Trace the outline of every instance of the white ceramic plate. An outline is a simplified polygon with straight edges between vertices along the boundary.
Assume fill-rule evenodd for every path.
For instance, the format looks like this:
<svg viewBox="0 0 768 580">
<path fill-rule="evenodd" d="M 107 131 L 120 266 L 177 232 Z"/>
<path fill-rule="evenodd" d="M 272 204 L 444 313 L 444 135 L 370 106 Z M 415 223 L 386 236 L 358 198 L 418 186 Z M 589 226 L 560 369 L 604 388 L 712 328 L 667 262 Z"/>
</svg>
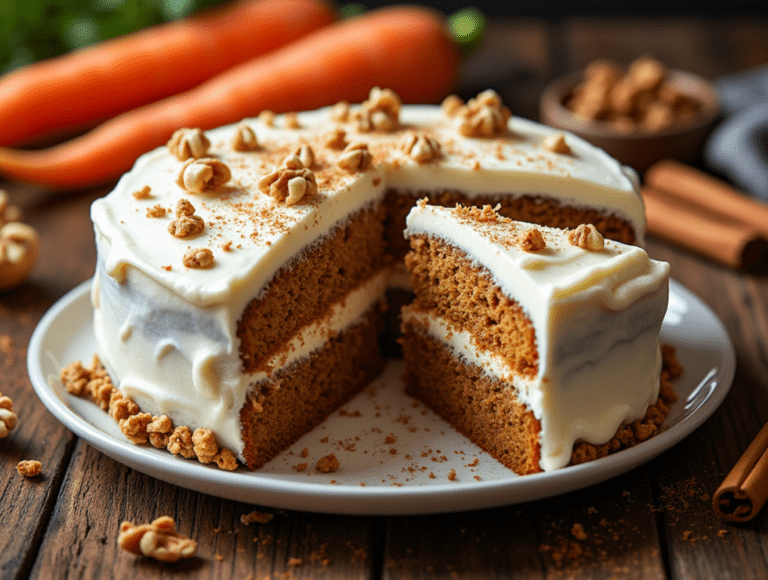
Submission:
<svg viewBox="0 0 768 580">
<path fill-rule="evenodd" d="M 402 363 L 391 362 L 383 375 L 333 416 L 263 468 L 253 472 L 243 468 L 229 473 L 149 446 L 136 446 L 127 441 L 110 417 L 90 401 L 67 394 L 58 378 L 61 367 L 77 359 L 89 364 L 95 349 L 89 293 L 90 281 L 80 285 L 56 303 L 42 319 L 32 337 L 28 351 L 28 367 L 32 384 L 46 408 L 73 432 L 116 461 L 170 483 L 212 495 L 260 505 L 325 513 L 385 515 L 449 512 L 506 505 L 553 496 L 584 487 L 621 474 L 653 458 L 690 434 L 714 412 L 729 391 L 735 368 L 735 353 L 721 322 L 698 298 L 673 280 L 670 290 L 670 305 L 662 329 L 662 341 L 675 345 L 686 372 L 674 385 L 681 399 L 673 406 L 662 433 L 637 446 L 596 461 L 551 472 L 519 477 L 498 463 L 405 393 L 400 378 Z M 338 472 L 321 474 L 313 468 L 318 459 L 333 452 L 341 463 Z M 448 480 L 452 470 L 456 478 Z"/>
</svg>

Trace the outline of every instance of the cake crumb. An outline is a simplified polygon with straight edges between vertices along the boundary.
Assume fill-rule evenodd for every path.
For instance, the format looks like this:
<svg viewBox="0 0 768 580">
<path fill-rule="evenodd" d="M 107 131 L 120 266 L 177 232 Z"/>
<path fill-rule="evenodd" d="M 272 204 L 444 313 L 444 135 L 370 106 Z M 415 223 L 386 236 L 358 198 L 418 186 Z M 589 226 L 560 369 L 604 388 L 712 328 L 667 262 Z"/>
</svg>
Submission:
<svg viewBox="0 0 768 580">
<path fill-rule="evenodd" d="M 338 460 L 334 454 L 330 454 L 321 458 L 316 464 L 316 469 L 321 472 L 326 473 L 334 472 L 338 470 L 340 465 Z"/>
<path fill-rule="evenodd" d="M 303 458 L 307 458 L 309 455 L 309 449 L 305 447 L 301 450 L 300 455 Z"/>
<path fill-rule="evenodd" d="M 144 185 L 142 188 L 133 192 L 132 195 L 137 200 L 141 199 L 145 199 L 151 196 L 150 195 L 151 189 L 149 185 Z"/>
<path fill-rule="evenodd" d="M 585 541 L 588 537 L 588 535 L 583 528 L 582 524 L 578 523 L 574 523 L 570 531 L 572 536 L 579 541 Z"/>
<path fill-rule="evenodd" d="M 451 469 L 448 474 L 447 479 L 450 481 L 454 481 L 458 478 L 457 477 L 455 469 Z"/>
<path fill-rule="evenodd" d="M 253 523 L 257 523 L 264 524 L 269 523 L 274 518 L 274 514 L 255 510 L 249 513 L 241 515 L 240 519 L 241 523 L 245 525 L 249 525 Z"/>
<path fill-rule="evenodd" d="M 200 248 L 196 249 L 190 249 L 184 254 L 182 262 L 184 266 L 193 269 L 206 269 L 210 268 L 214 265 L 215 259 L 210 249 L 206 248 Z"/>
<path fill-rule="evenodd" d="M 16 466 L 18 473 L 24 476 L 29 478 L 39 476 L 42 472 L 42 465 L 40 461 L 36 460 L 21 460 Z"/>
<path fill-rule="evenodd" d="M 157 204 L 147 209 L 146 213 L 146 217 L 151 218 L 160 218 L 165 217 L 167 211 L 164 207 L 159 204 Z"/>
</svg>

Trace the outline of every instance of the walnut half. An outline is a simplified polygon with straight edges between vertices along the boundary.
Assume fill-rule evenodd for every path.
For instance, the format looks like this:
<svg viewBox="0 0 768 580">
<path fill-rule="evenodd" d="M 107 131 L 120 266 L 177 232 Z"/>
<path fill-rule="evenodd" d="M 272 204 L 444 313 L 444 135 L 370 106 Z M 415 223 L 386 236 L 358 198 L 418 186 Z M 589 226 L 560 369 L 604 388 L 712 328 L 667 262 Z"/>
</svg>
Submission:
<svg viewBox="0 0 768 580">
<path fill-rule="evenodd" d="M 31 271 L 37 259 L 39 248 L 39 236 L 31 226 L 17 222 L 8 222 L 0 228 L 0 290 L 5 290 L 13 288 L 21 284 Z"/>
<path fill-rule="evenodd" d="M 193 557 L 196 551 L 197 545 L 194 540 L 183 537 L 177 532 L 173 519 L 169 516 L 162 516 L 147 524 L 135 525 L 126 521 L 121 524 L 118 539 L 118 547 L 134 555 L 141 555 L 164 562 L 176 562 L 182 559 Z"/>
</svg>

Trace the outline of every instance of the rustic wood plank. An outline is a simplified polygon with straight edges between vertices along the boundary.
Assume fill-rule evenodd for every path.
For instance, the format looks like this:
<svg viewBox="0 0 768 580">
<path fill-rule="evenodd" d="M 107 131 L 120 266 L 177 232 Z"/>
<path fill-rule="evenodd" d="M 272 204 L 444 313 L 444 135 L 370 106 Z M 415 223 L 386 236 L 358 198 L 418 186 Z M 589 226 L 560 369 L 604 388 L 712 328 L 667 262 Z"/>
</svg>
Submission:
<svg viewBox="0 0 768 580">
<path fill-rule="evenodd" d="M 33 563 L 72 453 L 76 439 L 67 429 L 50 415 L 34 393 L 26 369 L 27 346 L 32 332 L 40 318 L 55 300 L 90 274 L 94 265 L 87 248 L 93 248 L 92 235 L 87 210 L 90 200 L 87 196 L 67 201 L 64 211 L 58 201 L 47 199 L 47 192 L 37 188 L 8 183 L 1 186 L 9 193 L 12 204 L 20 207 L 26 216 L 25 221 L 37 229 L 41 236 L 40 258 L 28 281 L 19 288 L 0 294 L 0 390 L 14 400 L 13 410 L 18 414 L 18 424 L 9 437 L 0 442 L 5 460 L 0 468 L 0 487 L 4 498 L 14 498 L 0 505 L 0 515 L 5 523 L 0 532 L 0 569 L 4 578 L 25 578 Z M 15 464 L 22 459 L 37 459 L 43 463 L 43 475 L 27 480 L 16 472 Z"/>
<path fill-rule="evenodd" d="M 61 578 L 121 579 L 126 578 L 171 578 L 183 571 L 187 578 L 249 578 L 261 580 L 265 578 L 368 578 L 372 575 L 374 519 L 323 515 L 267 509 L 204 495 L 162 482 L 121 465 L 80 440 L 30 578 L 45 579 L 54 569 Z M 180 533 L 196 540 L 198 544 L 197 558 L 173 564 L 164 564 L 148 559 L 133 556 L 117 548 L 117 537 L 121 521 L 144 523 L 162 515 L 173 516 Z M 255 510 L 276 514 L 270 523 L 246 525 L 241 523 L 240 517 Z"/>
</svg>

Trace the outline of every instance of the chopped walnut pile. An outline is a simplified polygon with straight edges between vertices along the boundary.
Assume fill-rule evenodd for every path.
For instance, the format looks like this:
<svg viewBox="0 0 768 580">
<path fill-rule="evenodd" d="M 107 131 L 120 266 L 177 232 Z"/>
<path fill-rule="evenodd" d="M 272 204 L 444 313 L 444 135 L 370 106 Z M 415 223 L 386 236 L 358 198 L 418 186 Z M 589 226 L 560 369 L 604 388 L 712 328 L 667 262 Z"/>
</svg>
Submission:
<svg viewBox="0 0 768 580">
<path fill-rule="evenodd" d="M 0 438 L 4 438 L 8 436 L 10 432 L 17 424 L 17 415 L 12 410 L 13 401 L 7 396 L 0 394 Z"/>
<path fill-rule="evenodd" d="M 368 100 L 362 102 L 361 109 L 354 114 L 358 130 L 365 132 L 377 131 L 390 132 L 397 130 L 399 126 L 399 116 L 401 101 L 398 95 L 390 89 L 383 89 L 375 87 L 370 91 Z"/>
<path fill-rule="evenodd" d="M 197 457 L 201 463 L 215 462 L 219 468 L 231 471 L 237 469 L 237 461 L 233 453 L 228 449 L 219 447 L 211 430 L 198 428 L 193 434 L 187 426 L 179 426 L 174 428 L 172 420 L 166 415 L 155 416 L 141 411 L 134 401 L 124 395 L 114 387 L 110 378 L 96 355 L 90 368 L 85 368 L 80 361 L 73 362 L 61 370 L 60 377 L 68 393 L 78 396 L 87 395 L 117 422 L 123 434 L 136 445 L 150 443 L 157 448 L 165 448 L 171 453 L 188 458 Z M 3 415 L 3 400 L 8 397 L 0 397 L 0 420 Z M 8 409 L 10 409 L 10 399 L 8 399 Z M 15 425 L 15 414 L 12 419 Z"/>
<path fill-rule="evenodd" d="M 193 248 L 186 251 L 182 261 L 184 266 L 193 269 L 207 269 L 213 267 L 215 260 L 212 251 L 207 248 Z"/>
<path fill-rule="evenodd" d="M 519 242 L 522 249 L 527 252 L 535 252 L 540 251 L 546 248 L 546 243 L 540 231 L 535 228 L 531 228 L 521 235 Z"/>
<path fill-rule="evenodd" d="M 195 159 L 202 158 L 207 152 L 210 146 L 210 142 L 201 129 L 197 128 L 192 129 L 188 128 L 183 128 L 176 131 L 168 142 L 167 146 L 171 153 L 181 161 L 185 161 L 191 158 Z"/>
<path fill-rule="evenodd" d="M 164 562 L 170 563 L 195 556 L 197 545 L 194 540 L 183 537 L 177 532 L 175 523 L 170 516 L 163 516 L 154 520 L 149 524 L 135 525 L 125 520 L 120 526 L 120 531 L 118 537 L 118 547 L 134 555 L 148 557 Z"/>
<path fill-rule="evenodd" d="M 40 244 L 38 234 L 31 226 L 16 221 L 12 221 L 1 225 L 0 230 L 0 290 L 7 290 L 19 286 L 27 277 L 36 263 Z"/>
<path fill-rule="evenodd" d="M 656 131 L 666 129 L 677 123 L 694 119 L 701 106 L 701 102 L 668 82 L 666 69 L 662 63 L 648 56 L 643 56 L 631 63 L 626 73 L 615 63 L 609 60 L 595 60 L 586 68 L 584 81 L 576 87 L 565 105 L 578 116 L 608 123 L 618 132 L 631 132 L 637 130 Z"/>
<path fill-rule="evenodd" d="M 502 104 L 500 96 L 494 91 L 489 89 L 481 93 L 464 105 L 459 107 L 454 114 L 458 122 L 458 130 L 461 135 L 468 137 L 483 137 L 487 138 L 502 135 L 507 131 L 508 120 L 511 116 L 510 110 Z"/>
<path fill-rule="evenodd" d="M 568 233 L 568 242 L 573 245 L 589 251 L 601 251 L 604 247 L 604 238 L 596 228 L 590 224 L 583 224 Z"/>
<path fill-rule="evenodd" d="M 199 216 L 195 215 L 195 207 L 186 199 L 182 198 L 177 203 L 175 211 L 176 219 L 169 224 L 168 228 L 168 232 L 175 237 L 180 238 L 184 238 L 196 235 L 204 231 L 205 223 L 203 219 Z"/>
<path fill-rule="evenodd" d="M 407 133 L 401 143 L 401 148 L 405 153 L 420 164 L 430 162 L 438 159 L 441 155 L 441 150 L 440 145 L 434 138 L 423 134 Z"/>
<path fill-rule="evenodd" d="M 367 143 L 350 143 L 342 152 L 336 163 L 338 167 L 350 173 L 367 171 L 372 164 L 373 159 L 368 149 Z"/>
<path fill-rule="evenodd" d="M 259 181 L 258 186 L 260 191 L 289 206 L 293 205 L 300 201 L 303 197 L 316 195 L 318 190 L 315 174 L 305 166 L 301 159 L 296 155 L 288 155 L 280 167 L 265 176 Z"/>
<path fill-rule="evenodd" d="M 543 140 L 542 145 L 544 149 L 559 154 L 568 155 L 572 153 L 570 146 L 565 142 L 565 136 L 561 133 L 557 133 L 548 136 Z"/>
<path fill-rule="evenodd" d="M 259 148 L 259 144 L 256 135 L 252 128 L 248 124 L 241 123 L 236 129 L 230 145 L 234 151 L 243 152 L 253 151 Z"/>
<path fill-rule="evenodd" d="M 189 159 L 181 169 L 177 182 L 179 186 L 188 191 L 196 193 L 201 193 L 214 191 L 222 186 L 231 179 L 231 172 L 228 166 L 220 160 L 213 158 Z"/>
<path fill-rule="evenodd" d="M 26 477 L 36 477 L 42 473 L 42 465 L 40 461 L 36 460 L 22 460 L 17 464 L 16 468 L 18 473 Z"/>
</svg>

